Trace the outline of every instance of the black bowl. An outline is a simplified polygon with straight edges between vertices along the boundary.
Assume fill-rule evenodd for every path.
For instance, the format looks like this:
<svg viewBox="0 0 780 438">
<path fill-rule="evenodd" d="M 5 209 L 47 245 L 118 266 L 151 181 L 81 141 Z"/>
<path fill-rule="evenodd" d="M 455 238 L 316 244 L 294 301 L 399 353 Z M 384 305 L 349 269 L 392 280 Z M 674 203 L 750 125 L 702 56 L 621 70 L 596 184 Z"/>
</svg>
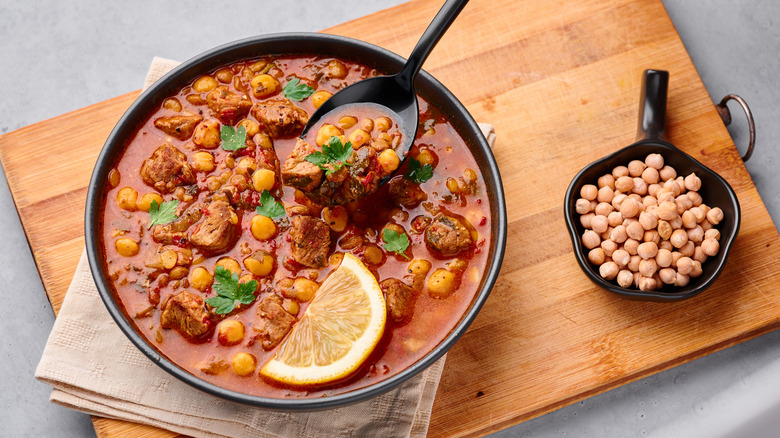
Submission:
<svg viewBox="0 0 780 438">
<path fill-rule="evenodd" d="M 723 270 L 730 250 L 738 233 L 741 220 L 741 211 L 737 197 L 731 186 L 719 175 L 689 155 L 681 151 L 669 142 L 662 140 L 668 82 L 668 72 L 649 70 L 644 75 L 640 102 L 639 137 L 645 138 L 610 155 L 589 164 L 574 177 L 566 193 L 564 206 L 566 222 L 579 266 L 596 285 L 629 299 L 663 302 L 678 301 L 697 295 L 713 284 Z M 575 206 L 582 187 L 587 184 L 595 184 L 599 177 L 612 171 L 614 167 L 627 164 L 634 159 L 644 161 L 647 154 L 658 153 L 664 157 L 665 163 L 673 167 L 679 175 L 686 176 L 694 171 L 703 183 L 700 192 L 705 204 L 711 207 L 720 207 L 724 213 L 724 218 L 717 227 L 721 234 L 719 253 L 702 263 L 702 276 L 691 278 L 689 284 L 683 288 L 665 284 L 662 289 L 654 291 L 641 291 L 637 289 L 623 288 L 601 277 L 597 266 L 590 263 L 587 255 L 589 251 L 580 241 L 585 229 L 581 224 Z"/>
<path fill-rule="evenodd" d="M 455 327 L 441 343 L 416 363 L 392 377 L 373 385 L 338 395 L 312 399 L 292 399 L 257 397 L 225 389 L 195 377 L 169 360 L 136 331 L 130 317 L 125 312 L 108 280 L 104 262 L 105 257 L 100 244 L 100 231 L 101 209 L 106 191 L 105 183 L 110 167 L 146 118 L 158 107 L 162 100 L 203 74 L 223 65 L 243 59 L 275 54 L 293 54 L 333 56 L 360 62 L 389 73 L 400 71 L 406 59 L 389 51 L 362 41 L 333 35 L 310 33 L 287 33 L 260 36 L 241 40 L 218 47 L 188 60 L 156 82 L 135 101 L 119 121 L 109 136 L 98 158 L 88 189 L 85 216 L 86 246 L 90 267 L 100 295 L 113 319 L 129 339 L 151 360 L 166 371 L 193 387 L 229 400 L 259 407 L 280 410 L 310 410 L 331 408 L 361 401 L 388 391 L 422 371 L 447 352 L 467 329 L 486 300 L 497 278 L 504 254 L 507 226 L 506 211 L 503 190 L 498 168 L 489 146 L 476 123 L 465 108 L 450 91 L 430 75 L 423 71 L 417 76 L 415 86 L 418 92 L 443 111 L 466 142 L 484 174 L 491 206 L 492 224 L 489 260 L 478 292 L 470 305 Z"/>
</svg>

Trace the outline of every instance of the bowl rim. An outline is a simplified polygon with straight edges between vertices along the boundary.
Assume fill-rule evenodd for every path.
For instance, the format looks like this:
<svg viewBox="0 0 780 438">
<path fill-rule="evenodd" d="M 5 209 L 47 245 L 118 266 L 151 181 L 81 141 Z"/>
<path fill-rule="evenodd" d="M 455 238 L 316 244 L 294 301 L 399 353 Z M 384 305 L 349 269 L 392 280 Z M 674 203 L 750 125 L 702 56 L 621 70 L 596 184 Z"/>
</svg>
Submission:
<svg viewBox="0 0 780 438">
<path fill-rule="evenodd" d="M 568 187 L 564 199 L 564 212 L 565 220 L 576 258 L 580 267 L 593 283 L 600 287 L 625 298 L 642 301 L 669 302 L 675 302 L 687 299 L 699 294 L 712 285 L 723 271 L 730 251 L 737 237 L 741 222 L 741 210 L 737 196 L 730 184 L 719 174 L 667 141 L 653 138 L 641 140 L 622 148 L 583 167 L 574 177 Z M 644 145 L 665 148 L 684 157 L 716 179 L 724 187 L 734 211 L 734 228 L 728 236 L 722 236 L 720 240 L 720 252 L 723 256 L 718 259 L 718 263 L 713 272 L 699 284 L 689 289 L 684 288 L 679 292 L 641 291 L 637 289 L 623 288 L 604 279 L 593 270 L 593 266 L 588 259 L 582 246 L 575 221 L 578 215 L 573 209 L 573 204 L 579 196 L 578 191 L 582 184 L 581 179 L 588 170 L 601 164 L 610 161 L 630 149 Z"/>
<path fill-rule="evenodd" d="M 110 314 L 121 330 L 139 350 L 162 369 L 192 387 L 227 400 L 261 408 L 289 411 L 306 411 L 333 408 L 363 401 L 389 391 L 424 370 L 445 354 L 466 331 L 486 301 L 495 283 L 503 261 L 507 235 L 507 217 L 504 193 L 498 166 L 490 147 L 473 118 L 463 105 L 446 87 L 425 71 L 420 71 L 415 82 L 424 83 L 441 99 L 456 109 L 460 134 L 465 138 L 472 137 L 467 143 L 481 152 L 484 158 L 481 168 L 491 200 L 493 256 L 488 258 L 488 268 L 484 273 L 482 286 L 475 295 L 470 306 L 447 336 L 423 358 L 388 379 L 352 391 L 325 397 L 301 399 L 287 399 L 256 396 L 227 389 L 201 379 L 179 367 L 156 350 L 134 328 L 116 301 L 104 271 L 100 246 L 101 237 L 98 233 L 105 177 L 114 154 L 123 151 L 126 145 L 125 131 L 135 126 L 138 117 L 147 117 L 149 113 L 142 111 L 151 100 L 159 99 L 156 95 L 192 70 L 200 68 L 202 73 L 210 62 L 223 64 L 236 61 L 242 58 L 231 56 L 249 48 L 266 44 L 279 43 L 290 44 L 291 39 L 298 44 L 321 43 L 343 48 L 358 48 L 364 52 L 370 52 L 384 62 L 404 64 L 404 58 L 384 48 L 356 39 L 329 34 L 308 32 L 290 32 L 255 36 L 223 44 L 199 54 L 182 63 L 153 84 L 136 99 L 119 120 L 108 137 L 98 157 L 89 183 L 86 201 L 84 229 L 89 266 L 100 296 Z M 299 52 L 316 54 L 316 48 Z M 258 52 L 256 56 L 264 56 L 269 52 Z M 180 82 L 175 86 L 179 88 L 184 84 Z"/>
</svg>

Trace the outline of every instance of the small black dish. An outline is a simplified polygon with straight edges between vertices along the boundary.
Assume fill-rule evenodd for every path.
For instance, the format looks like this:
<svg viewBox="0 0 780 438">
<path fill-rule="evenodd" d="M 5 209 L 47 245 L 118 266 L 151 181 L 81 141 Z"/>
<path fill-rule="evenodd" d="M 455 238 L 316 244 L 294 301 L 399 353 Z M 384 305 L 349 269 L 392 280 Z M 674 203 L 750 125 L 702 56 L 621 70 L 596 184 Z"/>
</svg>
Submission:
<svg viewBox="0 0 780 438">
<path fill-rule="evenodd" d="M 656 70 L 645 70 L 643 77 L 639 111 L 638 141 L 588 165 L 575 176 L 567 189 L 564 206 L 566 222 L 579 266 L 596 285 L 628 299 L 663 302 L 678 301 L 697 295 L 713 284 L 723 270 L 730 250 L 739 231 L 741 216 L 740 206 L 734 190 L 722 177 L 670 143 L 663 140 L 669 72 Z M 588 250 L 581 242 L 581 237 L 585 230 L 575 209 L 575 205 L 583 185 L 596 183 L 599 177 L 612 171 L 614 167 L 627 164 L 634 159 L 643 160 L 650 153 L 659 153 L 664 157 L 665 163 L 675 168 L 678 174 L 684 176 L 694 172 L 702 180 L 702 187 L 699 192 L 707 205 L 722 208 L 725 217 L 716 228 L 721 232 L 719 253 L 709 258 L 702 265 L 703 275 L 691 279 L 689 284 L 683 288 L 665 284 L 661 290 L 651 291 L 623 288 L 600 277 L 597 266 L 590 263 L 587 256 Z"/>
</svg>

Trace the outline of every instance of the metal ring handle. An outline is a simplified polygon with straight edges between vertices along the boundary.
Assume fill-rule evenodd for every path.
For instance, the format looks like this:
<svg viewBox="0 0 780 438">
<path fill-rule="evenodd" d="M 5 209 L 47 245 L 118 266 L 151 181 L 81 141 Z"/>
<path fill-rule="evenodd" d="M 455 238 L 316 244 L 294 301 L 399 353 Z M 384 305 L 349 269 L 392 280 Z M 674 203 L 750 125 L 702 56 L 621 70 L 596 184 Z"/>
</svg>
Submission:
<svg viewBox="0 0 780 438">
<path fill-rule="evenodd" d="M 744 99 L 737 95 L 733 94 L 727 94 L 716 107 L 724 125 L 728 126 L 731 122 L 731 114 L 727 104 L 729 100 L 735 100 L 742 108 L 746 115 L 749 131 L 749 142 L 747 150 L 741 157 L 744 162 L 748 161 L 752 155 L 755 143 L 755 125 L 751 110 Z"/>
</svg>

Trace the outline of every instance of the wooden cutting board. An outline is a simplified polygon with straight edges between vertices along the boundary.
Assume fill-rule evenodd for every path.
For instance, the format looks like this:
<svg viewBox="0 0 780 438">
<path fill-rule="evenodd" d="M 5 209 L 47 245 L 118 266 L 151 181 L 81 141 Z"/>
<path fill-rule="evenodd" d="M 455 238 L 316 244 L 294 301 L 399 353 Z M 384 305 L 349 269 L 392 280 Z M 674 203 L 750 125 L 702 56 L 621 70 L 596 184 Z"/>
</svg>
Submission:
<svg viewBox="0 0 780 438">
<path fill-rule="evenodd" d="M 780 326 L 780 237 L 660 0 L 523 0 L 472 0 L 428 60 L 425 67 L 460 98 L 477 120 L 493 123 L 499 137 L 494 150 L 503 177 L 509 218 L 507 251 L 502 271 L 490 298 L 466 335 L 451 350 L 437 395 L 429 429 L 430 436 L 474 436 L 489 433 L 768 332 Z M 725 272 L 711 289 L 689 301 L 667 304 L 624 301 L 594 286 L 578 268 L 563 222 L 563 197 L 570 179 L 584 165 L 634 141 L 641 73 L 646 67 L 671 71 L 667 129 L 670 141 L 721 174 L 734 187 L 742 207 L 743 224 Z M 45 287 L 55 313 L 59 308 L 83 246 L 83 211 L 87 185 L 96 156 L 115 122 L 137 96 L 137 91 L 0 136 L 0 158 Z M 416 0 L 333 28 L 326 32 L 361 38 L 407 56 L 442 1 Z M 94 422 L 100 437 L 138 436 L 163 437 L 171 433 L 129 423 L 99 419 Z"/>
</svg>

